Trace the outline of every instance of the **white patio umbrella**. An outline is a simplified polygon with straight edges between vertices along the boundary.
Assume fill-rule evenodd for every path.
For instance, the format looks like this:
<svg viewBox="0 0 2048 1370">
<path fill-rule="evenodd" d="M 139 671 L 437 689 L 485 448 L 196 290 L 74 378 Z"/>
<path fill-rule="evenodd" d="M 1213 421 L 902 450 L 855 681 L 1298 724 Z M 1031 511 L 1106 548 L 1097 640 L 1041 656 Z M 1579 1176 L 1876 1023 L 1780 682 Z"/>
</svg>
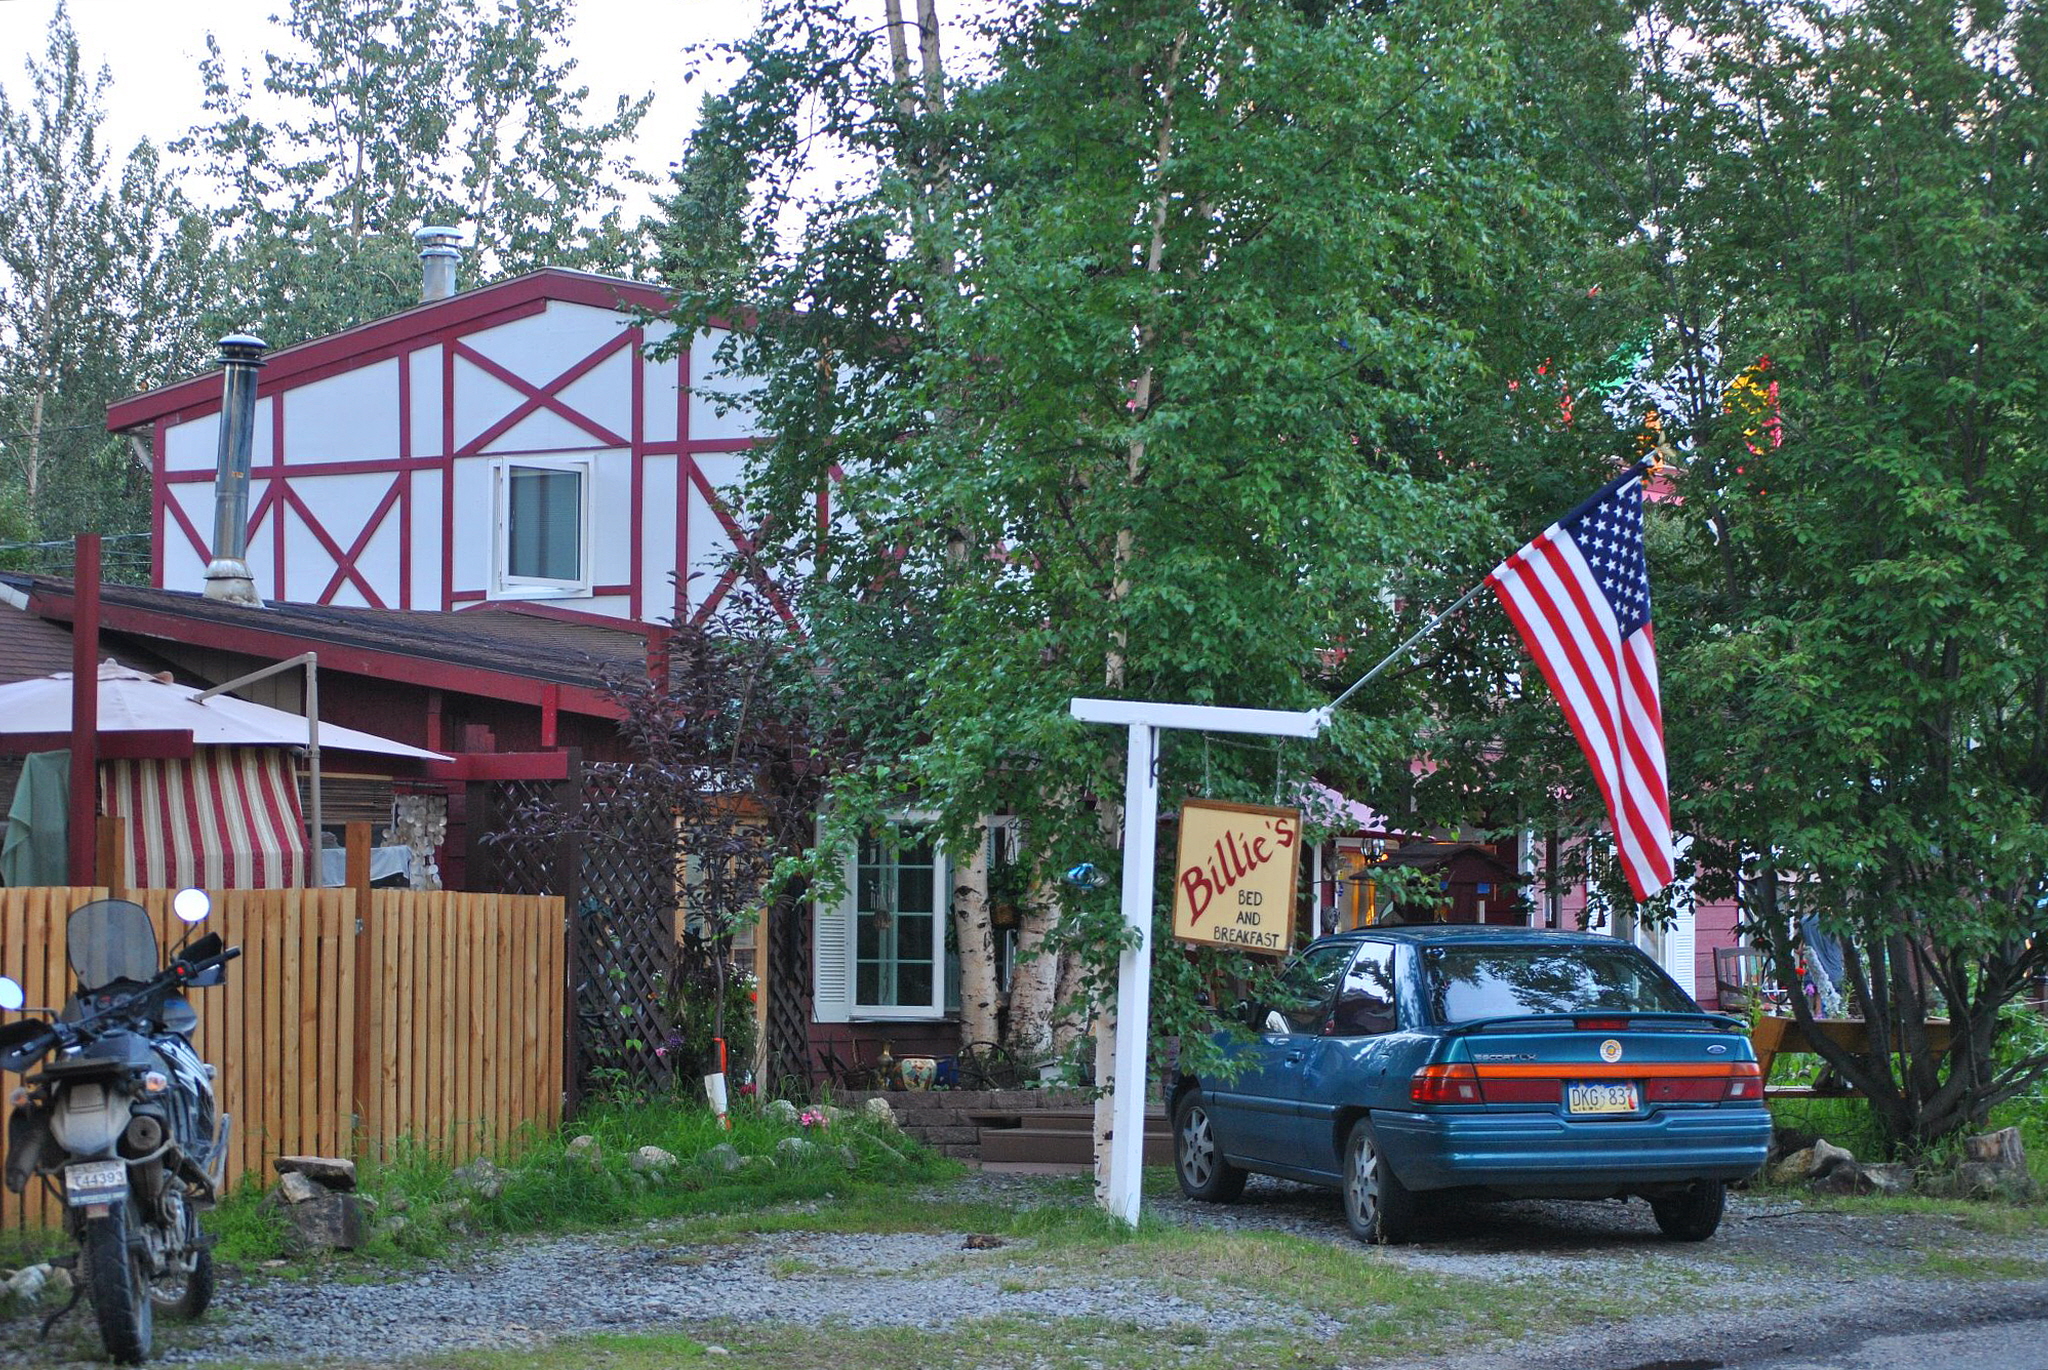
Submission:
<svg viewBox="0 0 2048 1370">
<path fill-rule="evenodd" d="M 187 868 L 200 852 L 207 860 L 239 862 L 238 871 L 257 869 L 265 860 L 282 860 L 288 870 L 300 861 L 294 851 L 303 847 L 311 869 L 319 863 L 320 751 L 331 749 L 416 761 L 447 760 L 441 753 L 223 694 L 201 698 L 203 691 L 108 661 L 99 666 L 98 732 L 189 733 L 193 760 L 160 764 L 189 767 L 174 785 L 147 769 L 160 763 L 109 761 L 100 782 L 123 796 L 122 811 L 130 817 L 129 854 L 153 871 L 161 867 Z M 0 686 L 0 736 L 37 736 L 39 746 L 61 746 L 72 731 L 72 676 L 62 673 Z M 296 809 L 284 747 L 308 750 L 312 803 L 307 832 L 292 836 L 290 823 L 277 821 L 286 806 Z"/>
<path fill-rule="evenodd" d="M 304 716 L 226 695 L 197 700 L 198 689 L 174 683 L 167 675 L 149 675 L 109 660 L 99 667 L 98 727 L 101 732 L 149 730 L 190 731 L 195 746 L 307 746 L 309 724 Z M 72 729 L 71 672 L 0 685 L 0 734 L 67 733 Z M 320 747 L 429 761 L 449 760 L 442 754 L 322 720 L 318 735 Z"/>
</svg>

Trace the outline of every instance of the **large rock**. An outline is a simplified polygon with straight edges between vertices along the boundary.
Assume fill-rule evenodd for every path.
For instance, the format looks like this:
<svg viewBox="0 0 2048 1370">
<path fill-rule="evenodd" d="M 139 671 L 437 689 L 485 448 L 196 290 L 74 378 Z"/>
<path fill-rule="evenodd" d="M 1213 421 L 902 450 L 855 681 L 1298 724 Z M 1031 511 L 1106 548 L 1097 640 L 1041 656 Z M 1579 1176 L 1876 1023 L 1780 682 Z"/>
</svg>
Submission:
<svg viewBox="0 0 2048 1370">
<path fill-rule="evenodd" d="M 677 1157 L 672 1153 L 660 1147 L 648 1145 L 637 1149 L 628 1163 L 634 1171 L 659 1173 L 673 1167 L 677 1162 Z"/>
<path fill-rule="evenodd" d="M 349 1159 L 312 1156 L 280 1156 L 273 1159 L 273 1166 L 280 1176 L 296 1173 L 303 1175 L 327 1189 L 338 1191 L 353 1191 L 358 1184 L 355 1163 Z"/>
<path fill-rule="evenodd" d="M 1836 1163 L 1811 1181 L 1811 1188 L 1817 1193 L 1846 1195 L 1901 1194 L 1910 1190 L 1911 1174 L 1909 1167 L 1897 1165 L 1865 1165 L 1849 1158 Z"/>
<path fill-rule="evenodd" d="M 602 1146 L 592 1134 L 580 1134 L 567 1144 L 565 1155 L 571 1160 L 582 1162 L 594 1171 L 602 1168 Z"/>
<path fill-rule="evenodd" d="M 710 1168 L 731 1174 L 745 1167 L 746 1160 L 732 1144 L 721 1142 L 709 1149 L 702 1157 L 703 1163 Z"/>
<path fill-rule="evenodd" d="M 803 1137 L 786 1137 L 778 1141 L 775 1149 L 778 1160 L 800 1161 L 810 1156 L 817 1149 L 814 1143 Z"/>
<path fill-rule="evenodd" d="M 875 1096 L 865 1100 L 861 1107 L 863 1116 L 870 1121 L 891 1130 L 898 1129 L 899 1124 L 894 1111 L 888 1100 L 879 1096 Z"/>
<path fill-rule="evenodd" d="M 1810 1178 L 1817 1179 L 1825 1178 L 1838 1166 L 1843 1164 L 1854 1165 L 1856 1160 L 1852 1152 L 1821 1139 L 1816 1141 L 1811 1149 L 1812 1155 Z"/>
<path fill-rule="evenodd" d="M 1853 1153 L 1818 1138 L 1811 1145 L 1789 1154 L 1769 1168 L 1769 1177 L 1773 1183 L 1787 1185 L 1823 1179 L 1839 1166 L 1856 1164 Z"/>
<path fill-rule="evenodd" d="M 287 1205 L 296 1206 L 312 1201 L 332 1192 L 319 1184 L 306 1174 L 295 1171 L 286 1171 L 281 1176 L 277 1191 Z"/>
<path fill-rule="evenodd" d="M 486 1157 L 479 1157 L 453 1171 L 450 1177 L 456 1186 L 486 1200 L 496 1199 L 503 1193 L 507 1173 Z"/>
<path fill-rule="evenodd" d="M 296 1243 L 301 1251 L 352 1250 L 361 1244 L 363 1228 L 360 1205 L 353 1194 L 324 1192 L 317 1198 L 291 1206 L 288 1210 Z"/>
<path fill-rule="evenodd" d="M 777 1098 L 771 1100 L 764 1106 L 763 1114 L 768 1120 L 784 1126 L 796 1126 L 801 1115 L 794 1104 L 788 1099 Z"/>
<path fill-rule="evenodd" d="M 1769 1177 L 1772 1183 L 1782 1185 L 1799 1184 L 1812 1176 L 1813 1147 L 1808 1146 L 1787 1155 L 1769 1168 Z"/>
</svg>

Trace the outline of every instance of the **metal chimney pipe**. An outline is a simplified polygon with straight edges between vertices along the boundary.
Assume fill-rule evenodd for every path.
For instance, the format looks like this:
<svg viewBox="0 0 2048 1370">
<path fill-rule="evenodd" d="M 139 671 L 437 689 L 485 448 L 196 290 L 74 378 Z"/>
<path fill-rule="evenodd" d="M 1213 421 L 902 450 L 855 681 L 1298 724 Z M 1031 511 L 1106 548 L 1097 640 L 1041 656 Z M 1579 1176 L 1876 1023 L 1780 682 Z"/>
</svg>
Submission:
<svg viewBox="0 0 2048 1370">
<path fill-rule="evenodd" d="M 452 297 L 456 292 L 456 274 L 461 255 L 461 229 L 449 226 L 423 226 L 412 235 L 419 247 L 422 266 L 422 283 L 421 302 L 429 302 Z"/>
<path fill-rule="evenodd" d="M 250 334 L 232 334 L 219 343 L 224 381 L 219 433 L 213 558 L 205 571 L 205 597 L 260 607 L 263 603 L 246 562 L 246 535 L 257 382 L 266 343 Z"/>
</svg>

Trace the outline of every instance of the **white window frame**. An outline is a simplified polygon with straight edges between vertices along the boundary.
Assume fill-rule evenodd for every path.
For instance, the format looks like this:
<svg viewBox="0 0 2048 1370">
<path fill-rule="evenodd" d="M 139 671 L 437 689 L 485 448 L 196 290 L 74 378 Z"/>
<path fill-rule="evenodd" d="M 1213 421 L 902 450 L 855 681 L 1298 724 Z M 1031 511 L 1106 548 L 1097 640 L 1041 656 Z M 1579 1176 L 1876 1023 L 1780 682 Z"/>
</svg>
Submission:
<svg viewBox="0 0 2048 1370">
<path fill-rule="evenodd" d="M 949 1016 L 947 1001 L 952 978 L 948 950 L 954 863 L 933 837 L 933 981 L 930 1002 L 895 1005 L 872 1005 L 858 1002 L 858 841 L 842 862 L 843 889 L 839 900 L 816 905 L 816 953 L 814 957 L 814 1020 L 821 1023 L 879 1021 L 945 1021 Z M 891 814 L 889 826 L 899 828 L 930 827 L 937 815 L 919 812 Z"/>
<path fill-rule="evenodd" d="M 521 457 L 495 458 L 492 463 L 493 509 L 493 533 L 491 597 L 495 599 L 589 597 L 592 593 L 594 463 L 591 457 Z M 574 472 L 579 478 L 579 572 L 575 579 L 516 576 L 509 571 L 510 543 L 510 476 L 514 469 Z"/>
</svg>

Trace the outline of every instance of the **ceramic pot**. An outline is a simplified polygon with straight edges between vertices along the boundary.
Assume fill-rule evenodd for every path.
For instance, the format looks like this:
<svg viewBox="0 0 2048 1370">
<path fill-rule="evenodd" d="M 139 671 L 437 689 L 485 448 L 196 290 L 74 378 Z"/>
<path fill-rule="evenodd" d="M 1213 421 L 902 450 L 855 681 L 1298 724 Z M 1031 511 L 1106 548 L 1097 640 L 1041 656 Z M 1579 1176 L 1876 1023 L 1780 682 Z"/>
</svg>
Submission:
<svg viewBox="0 0 2048 1370">
<path fill-rule="evenodd" d="M 921 1091 L 929 1089 L 937 1075 L 937 1061 L 930 1057 L 907 1057 L 900 1060 L 899 1069 L 903 1085 L 906 1090 Z"/>
</svg>

